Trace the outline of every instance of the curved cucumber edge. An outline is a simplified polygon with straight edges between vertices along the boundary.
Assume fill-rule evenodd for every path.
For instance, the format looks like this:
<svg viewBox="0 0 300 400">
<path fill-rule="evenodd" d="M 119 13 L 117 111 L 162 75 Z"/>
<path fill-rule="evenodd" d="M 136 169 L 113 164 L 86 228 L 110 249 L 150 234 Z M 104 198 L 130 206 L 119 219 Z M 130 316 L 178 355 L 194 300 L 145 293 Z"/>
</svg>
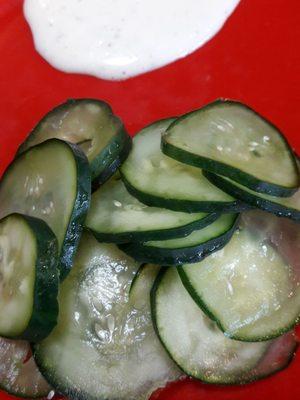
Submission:
<svg viewBox="0 0 300 400">
<path fill-rule="evenodd" d="M 5 336 L 10 339 L 25 340 L 32 342 L 37 342 L 47 337 L 50 333 L 57 323 L 58 309 L 58 301 L 57 299 L 59 287 L 58 252 L 58 246 L 56 237 L 48 225 L 43 221 L 37 218 L 26 216 L 22 214 L 15 213 L 7 216 L 2 221 L 13 215 L 18 216 L 24 219 L 32 231 L 36 240 L 37 252 L 35 271 L 34 294 L 33 305 L 31 317 L 24 332 L 16 337 Z"/>
<path fill-rule="evenodd" d="M 137 189 L 131 185 L 122 172 L 120 171 L 122 180 L 130 194 L 135 197 L 141 202 L 151 207 L 155 207 L 164 208 L 175 211 L 190 213 L 199 212 L 216 213 L 236 213 L 248 210 L 250 207 L 246 204 L 240 201 L 228 202 L 227 203 L 223 202 L 201 201 L 185 200 L 177 200 L 159 197 L 151 194 L 142 192 Z"/>
<path fill-rule="evenodd" d="M 162 265 L 176 266 L 187 263 L 196 263 L 202 260 L 214 252 L 223 248 L 230 240 L 237 226 L 239 218 L 238 214 L 231 227 L 224 233 L 217 237 L 195 246 L 177 249 L 170 249 L 147 246 L 142 243 L 132 243 L 120 245 L 120 249 L 140 262 L 157 264 Z"/>
<path fill-rule="evenodd" d="M 296 221 L 300 221 L 300 210 L 295 209 L 286 207 L 278 203 L 271 201 L 259 196 L 259 193 L 257 196 L 237 186 L 221 176 L 204 170 L 204 174 L 207 179 L 216 186 L 225 192 L 247 203 L 252 207 L 259 208 L 265 211 L 276 215 L 280 217 L 285 217 Z"/>
<path fill-rule="evenodd" d="M 190 117 L 193 114 L 204 111 L 219 104 L 232 104 L 241 106 L 251 111 L 264 120 L 277 131 L 284 143 L 289 153 L 291 161 L 292 161 L 295 167 L 295 172 L 297 169 L 297 164 L 292 150 L 286 138 L 278 129 L 275 125 L 268 121 L 258 113 L 248 106 L 237 101 L 220 99 L 212 103 L 211 103 L 199 110 L 196 110 L 184 115 L 171 124 L 166 131 L 166 135 L 162 135 L 162 152 L 168 156 L 186 164 L 196 167 L 218 174 L 222 174 L 241 184 L 246 186 L 253 190 L 258 192 L 280 197 L 290 197 L 298 190 L 299 186 L 291 188 L 282 186 L 269 182 L 262 181 L 254 176 L 225 163 L 201 156 L 187 151 L 177 147 L 167 142 L 166 137 L 168 131 L 172 129 L 173 126 L 178 124 L 183 120 Z M 298 172 L 298 184 L 300 179 Z"/>
<path fill-rule="evenodd" d="M 197 293 L 193 286 L 190 282 L 189 279 L 182 266 L 177 266 L 177 270 L 179 274 L 181 280 L 185 288 L 195 302 L 199 307 L 209 318 L 215 322 L 220 330 L 225 333 L 227 337 L 234 340 L 246 342 L 261 342 L 266 341 L 277 338 L 288 332 L 294 328 L 299 322 L 299 318 L 294 321 L 289 325 L 273 334 L 269 335 L 261 336 L 255 336 L 250 339 L 243 336 L 239 336 L 238 334 L 229 334 L 221 322 L 210 309 L 208 305 L 204 301 L 202 297 Z"/>
<path fill-rule="evenodd" d="M 72 150 L 76 164 L 77 172 L 77 193 L 73 209 L 63 243 L 60 256 L 60 277 L 61 281 L 66 277 L 72 267 L 74 258 L 81 236 L 83 229 L 83 225 L 90 205 L 91 197 L 91 178 L 88 160 L 87 159 L 83 151 L 78 146 L 68 142 L 65 142 Z"/>
<path fill-rule="evenodd" d="M 180 227 L 165 229 L 144 231 L 140 231 L 125 232 L 113 234 L 100 233 L 90 228 L 88 228 L 92 233 L 98 241 L 103 242 L 121 244 L 132 242 L 142 242 L 154 240 L 165 240 L 184 237 L 192 233 L 193 231 L 201 229 L 209 225 L 219 218 L 219 214 L 215 214 L 211 213 L 203 218 Z"/>
</svg>

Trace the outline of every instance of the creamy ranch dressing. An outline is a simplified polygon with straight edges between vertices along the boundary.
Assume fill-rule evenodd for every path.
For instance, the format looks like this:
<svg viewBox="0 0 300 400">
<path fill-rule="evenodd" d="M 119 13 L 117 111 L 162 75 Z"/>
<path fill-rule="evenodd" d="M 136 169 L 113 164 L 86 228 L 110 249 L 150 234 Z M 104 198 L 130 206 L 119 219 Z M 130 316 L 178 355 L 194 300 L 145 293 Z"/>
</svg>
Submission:
<svg viewBox="0 0 300 400">
<path fill-rule="evenodd" d="M 25 0 L 24 5 L 25 16 L 32 30 L 37 51 L 51 64 L 58 69 L 68 72 L 84 73 L 111 80 L 122 80 L 155 69 L 185 56 L 204 44 L 218 32 L 237 5 L 240 0 L 94 0 Z"/>
</svg>

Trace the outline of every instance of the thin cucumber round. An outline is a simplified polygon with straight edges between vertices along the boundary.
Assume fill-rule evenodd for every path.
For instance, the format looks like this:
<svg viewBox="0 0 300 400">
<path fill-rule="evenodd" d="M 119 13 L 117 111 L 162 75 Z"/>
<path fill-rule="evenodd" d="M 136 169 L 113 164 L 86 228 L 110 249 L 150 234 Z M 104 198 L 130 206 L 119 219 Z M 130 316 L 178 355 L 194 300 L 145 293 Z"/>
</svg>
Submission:
<svg viewBox="0 0 300 400">
<path fill-rule="evenodd" d="M 166 265 L 175 266 L 188 263 L 194 263 L 198 262 L 206 257 L 210 254 L 226 245 L 235 231 L 238 219 L 238 214 L 224 214 L 211 224 L 204 228 L 193 232 L 189 235 L 182 238 L 159 241 L 152 241 L 141 243 L 132 243 L 120 245 L 122 250 L 136 259 L 141 262 L 155 263 L 161 265 Z"/>
<path fill-rule="evenodd" d="M 100 241 L 114 243 L 123 243 L 135 241 L 162 240 L 181 237 L 188 235 L 196 229 L 200 229 L 208 225 L 217 218 L 218 214 L 192 213 L 192 214 L 174 211 L 156 207 L 150 207 L 140 202 L 127 191 L 121 179 L 117 175 L 92 194 L 91 206 L 85 223 L 87 228 L 91 230 L 96 238 Z"/>
<path fill-rule="evenodd" d="M 152 316 L 157 334 L 171 357 L 186 374 L 190 376 L 208 383 L 219 384 L 240 384 L 259 379 L 274 373 L 288 365 L 295 349 L 295 338 L 292 334 L 288 334 L 284 337 L 267 342 L 247 343 L 229 339 L 220 331 L 216 324 L 207 317 L 196 304 L 185 289 L 176 270 L 172 267 L 161 271 L 156 280 L 152 289 L 151 298 Z M 284 356 L 284 360 L 279 361 L 277 357 L 280 350 L 280 355 Z"/>
<path fill-rule="evenodd" d="M 188 264 L 177 268 L 183 283 L 195 301 L 207 315 L 214 319 L 220 328 L 229 338 L 245 341 L 262 341 L 277 337 L 293 328 L 299 320 L 300 314 L 300 264 L 298 260 L 298 256 L 300 249 L 300 234 L 298 225 L 291 221 L 274 217 L 260 211 L 249 211 L 242 216 L 239 228 L 228 245 L 222 250 L 213 254 L 198 264 Z"/>
<path fill-rule="evenodd" d="M 0 219 L 12 213 L 19 213 L 39 218 L 45 221 L 53 231 L 58 241 L 60 256 L 60 278 L 64 278 L 72 267 L 73 258 L 81 235 L 83 223 L 89 207 L 91 186 L 89 166 L 85 155 L 78 146 L 56 139 L 51 139 L 27 150 L 17 157 L 5 172 L 0 184 Z"/>
<path fill-rule="evenodd" d="M 287 198 L 283 197 L 277 197 L 264 194 L 258 193 L 244 186 L 225 177 L 205 171 L 204 173 L 209 181 L 224 191 L 233 195 L 237 198 L 253 207 L 256 207 L 280 217 L 285 217 L 296 221 L 300 221 L 300 189 L 292 196 Z"/>
<path fill-rule="evenodd" d="M 57 298 L 59 281 L 57 240 L 54 234 L 44 221 L 38 219 L 17 214 L 12 214 L 0 221 L 0 252 L 1 256 L 0 263 L 0 335 L 10 338 L 27 340 L 31 342 L 36 342 L 45 338 L 57 324 L 58 306 Z"/>
<path fill-rule="evenodd" d="M 43 374 L 56 390 L 70 399 L 79 400 L 116 400 L 147 400 L 152 391 L 179 377 L 181 373 L 168 357 L 156 336 L 152 326 L 150 310 L 138 310 L 132 306 L 129 300 L 129 287 L 140 265 L 120 251 L 115 245 L 101 244 L 90 234 L 84 234 L 78 251 L 73 269 L 61 286 L 59 301 L 60 309 L 58 325 L 48 338 L 35 346 L 35 358 Z"/>
<path fill-rule="evenodd" d="M 237 212 L 245 208 L 245 205 L 218 189 L 207 180 L 199 169 L 178 162 L 166 156 L 162 153 L 160 148 L 161 142 L 161 136 L 175 119 L 160 120 L 145 128 L 136 135 L 133 140 L 133 147 L 129 156 L 121 168 L 121 172 L 122 178 L 129 192 L 140 201 L 149 206 L 166 208 L 172 210 L 192 213 L 193 212 Z"/>
<path fill-rule="evenodd" d="M 48 139 L 56 138 L 76 144 L 80 147 L 86 155 L 89 161 L 92 179 L 97 184 L 101 184 L 111 176 L 116 170 L 129 153 L 131 146 L 131 138 L 127 133 L 122 122 L 113 112 L 110 106 L 103 101 L 94 99 L 71 99 L 66 102 L 56 107 L 44 116 L 20 147 L 17 154 L 19 154 L 25 151 L 29 148 L 43 142 Z"/>
<path fill-rule="evenodd" d="M 153 264 L 142 264 L 138 270 L 131 284 L 129 292 L 129 300 L 133 307 L 139 310 L 142 310 L 147 308 L 150 309 L 150 293 L 155 280 L 160 270 L 160 266 Z"/>
<path fill-rule="evenodd" d="M 53 390 L 40 373 L 37 367 L 31 352 L 31 348 L 29 343 L 25 341 L 18 341 L 0 338 L 0 388 L 10 394 L 19 397 L 32 399 L 35 398 L 46 398 Z"/>
<path fill-rule="evenodd" d="M 171 125 L 162 137 L 162 149 L 165 154 L 177 160 L 227 177 L 257 192 L 278 196 L 287 197 L 292 195 L 299 187 L 299 174 L 293 152 L 281 132 L 273 125 L 248 107 L 238 102 L 219 100 L 204 107 L 181 117 Z"/>
</svg>

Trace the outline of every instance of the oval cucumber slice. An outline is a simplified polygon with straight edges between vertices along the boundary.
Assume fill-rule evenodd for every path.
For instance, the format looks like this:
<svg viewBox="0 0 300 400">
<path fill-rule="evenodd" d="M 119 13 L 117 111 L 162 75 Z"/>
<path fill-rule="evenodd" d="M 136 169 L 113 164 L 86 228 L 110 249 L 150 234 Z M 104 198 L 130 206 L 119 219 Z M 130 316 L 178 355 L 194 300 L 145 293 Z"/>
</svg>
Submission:
<svg viewBox="0 0 300 400">
<path fill-rule="evenodd" d="M 133 139 L 133 147 L 131 152 L 125 163 L 121 166 L 121 172 L 122 178 L 129 192 L 140 201 L 150 206 L 170 209 L 175 211 L 190 212 L 237 212 L 246 207 L 232 197 L 219 190 L 207 180 L 199 169 L 178 162 L 164 155 L 161 151 L 161 136 L 175 119 L 172 118 L 156 122 L 140 131 Z"/>
<path fill-rule="evenodd" d="M 122 122 L 113 112 L 110 106 L 103 101 L 94 99 L 71 99 L 48 112 L 32 131 L 18 150 L 18 155 L 29 148 L 52 138 L 56 138 L 76 144 L 81 147 L 88 159 L 90 166 L 92 178 L 97 184 L 101 184 L 112 175 L 127 156 L 131 147 L 131 138 L 127 133 Z"/>
<path fill-rule="evenodd" d="M 96 238 L 100 241 L 114 243 L 124 243 L 132 241 L 161 240 L 175 238 L 185 236 L 189 234 L 194 230 L 203 228 L 212 222 L 217 218 L 217 214 L 193 213 L 192 214 L 174 211 L 156 207 L 150 207 L 140 202 L 127 191 L 120 177 L 116 176 L 92 194 L 91 206 L 85 223 L 87 228 L 91 230 Z"/>
<path fill-rule="evenodd" d="M 52 393 L 52 389 L 42 376 L 37 367 L 31 352 L 30 344 L 25 341 L 18 341 L 0 338 L 0 388 L 4 390 L 8 393 L 19 397 L 32 399 L 35 398 L 43 398 L 47 397 L 49 393 Z"/>
<path fill-rule="evenodd" d="M 151 293 L 152 315 L 156 330 L 162 342 L 169 354 L 185 373 L 190 376 L 208 383 L 221 384 L 239 384 L 262 378 L 281 369 L 288 364 L 295 349 L 295 338 L 286 337 L 283 344 L 282 338 L 267 342 L 247 343 L 229 339 L 219 330 L 216 324 L 207 317 L 195 303 L 184 287 L 175 268 L 170 268 L 161 272 L 156 279 Z M 276 346 L 285 357 L 284 362 L 278 362 L 276 353 L 272 351 L 272 346 Z M 290 350 L 287 355 L 286 349 Z"/>
<path fill-rule="evenodd" d="M 30 217 L 14 214 L 0 220 L 0 336 L 23 339 L 35 342 L 44 339 L 56 325 L 58 312 L 57 294 L 59 281 L 57 241 L 53 233 L 44 221 Z"/>
<path fill-rule="evenodd" d="M 300 264 L 298 260 L 298 255 L 300 248 L 300 234 L 298 225 L 286 219 L 279 219 L 259 211 L 250 211 L 243 215 L 239 228 L 228 245 L 223 249 L 213 254 L 198 264 L 184 265 L 178 269 L 183 283 L 198 305 L 211 317 L 216 320 L 219 326 L 228 337 L 245 341 L 259 341 L 277 337 L 291 329 L 299 321 L 300 311 Z"/>
<path fill-rule="evenodd" d="M 274 126 L 247 106 L 237 102 L 219 100 L 191 113 L 184 115 L 172 124 L 162 137 L 162 149 L 165 154 L 177 160 L 229 178 L 257 192 L 278 196 L 290 197 L 299 187 L 299 175 L 293 152 L 281 132 Z"/>
<path fill-rule="evenodd" d="M 58 325 L 48 338 L 35 346 L 35 358 L 44 375 L 57 390 L 69 398 L 78 400 L 95 399 L 146 400 L 152 391 L 179 377 L 181 373 L 165 353 L 153 329 L 149 310 L 138 310 L 132 306 L 129 300 L 129 291 L 130 285 L 139 267 L 137 263 L 118 249 L 115 245 L 100 244 L 89 234 L 84 234 L 73 269 L 61 287 L 59 302 L 60 310 Z"/>
<path fill-rule="evenodd" d="M 213 252 L 223 247 L 230 239 L 235 230 L 238 219 L 238 214 L 225 214 L 220 216 L 213 222 L 205 228 L 195 231 L 186 237 L 174 239 L 158 241 L 152 241 L 141 243 L 132 243 L 120 245 L 121 249 L 139 261 L 144 262 L 155 263 L 161 265 L 177 265 L 197 262 Z"/>
<path fill-rule="evenodd" d="M 244 186 L 225 177 L 205 171 L 204 174 L 211 183 L 225 192 L 233 195 L 250 206 L 259 208 L 265 211 L 276 215 L 280 217 L 285 217 L 296 221 L 300 221 L 300 189 L 292 196 L 287 198 L 285 197 L 279 197 L 271 196 L 266 194 L 258 193 Z"/>
<path fill-rule="evenodd" d="M 60 268 L 61 280 L 65 277 L 71 268 L 74 256 L 81 234 L 83 222 L 89 207 L 91 186 L 89 166 L 85 156 L 78 146 L 56 139 L 51 139 L 27 150 L 17 157 L 5 172 L 0 184 L 0 219 L 12 213 L 20 213 L 42 219 L 48 224 L 56 236 L 58 241 L 60 256 Z"/>
</svg>

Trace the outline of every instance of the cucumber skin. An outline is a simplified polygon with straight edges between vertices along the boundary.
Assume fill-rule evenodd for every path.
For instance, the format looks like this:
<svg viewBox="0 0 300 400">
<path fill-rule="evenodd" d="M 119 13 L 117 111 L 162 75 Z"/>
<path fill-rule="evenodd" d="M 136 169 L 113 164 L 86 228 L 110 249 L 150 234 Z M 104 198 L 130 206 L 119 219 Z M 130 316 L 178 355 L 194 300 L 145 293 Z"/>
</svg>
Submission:
<svg viewBox="0 0 300 400">
<path fill-rule="evenodd" d="M 170 351 L 160 335 L 158 328 L 156 314 L 157 316 L 156 303 L 156 294 L 159 287 L 164 276 L 168 269 L 168 267 L 163 267 L 158 274 L 154 283 L 150 294 L 151 310 L 151 314 L 153 326 L 159 340 L 169 356 L 178 367 L 181 370 L 188 376 L 195 379 L 199 380 L 207 384 L 213 385 L 217 385 L 228 386 L 237 385 L 241 386 L 247 384 L 261 380 L 274 375 L 279 372 L 287 368 L 293 360 L 297 349 L 299 345 L 295 341 L 295 345 L 293 349 L 290 354 L 290 357 L 286 361 L 286 363 L 274 371 L 269 374 L 265 374 L 260 376 L 252 376 L 250 375 L 239 380 L 227 382 L 215 382 L 207 380 L 204 376 L 200 375 L 192 374 L 184 369 L 174 360 Z"/>
<path fill-rule="evenodd" d="M 181 162 L 196 167 L 203 169 L 216 174 L 221 174 L 257 192 L 275 196 L 278 197 L 290 197 L 298 190 L 300 183 L 300 177 L 298 172 L 298 184 L 296 187 L 290 188 L 277 185 L 269 182 L 265 182 L 251 175 L 225 163 L 194 154 L 182 149 L 180 149 L 167 142 L 166 135 L 162 135 L 161 149 L 164 154 Z M 217 100 L 214 102 L 209 104 L 201 109 L 193 111 L 179 118 L 174 122 L 170 126 L 166 131 L 166 133 L 183 120 L 194 114 L 204 111 L 218 104 L 239 105 L 251 111 L 264 120 L 275 129 L 282 139 L 285 144 L 295 168 L 295 171 L 298 171 L 297 164 L 294 155 L 293 151 L 284 135 L 279 131 L 277 127 L 248 106 L 237 101 L 227 100 Z"/>
<path fill-rule="evenodd" d="M 98 190 L 96 189 L 108 180 L 126 160 L 132 148 L 132 139 L 125 131 L 121 131 L 116 138 L 111 139 L 111 145 L 112 149 L 105 149 L 103 154 L 92 162 L 103 165 L 103 160 L 105 159 L 110 160 L 110 164 L 108 163 L 101 173 L 95 177 L 92 181 L 92 191 Z M 93 168 L 90 166 L 91 170 Z"/>
<path fill-rule="evenodd" d="M 73 265 L 73 260 L 77 250 L 83 230 L 84 223 L 90 206 L 91 198 L 91 178 L 88 160 L 86 156 L 79 146 L 68 142 L 62 142 L 69 146 L 73 153 L 77 169 L 77 193 L 72 212 L 62 247 L 60 257 L 60 280 L 63 281 L 70 271 Z M 49 139 L 52 140 L 57 140 L 61 142 L 59 139 Z"/>
<path fill-rule="evenodd" d="M 131 283 L 129 290 L 129 299 L 131 295 L 131 293 L 132 291 L 137 282 L 139 277 L 141 273 L 148 264 L 146 263 L 142 263 L 144 264 L 141 264 L 134 277 Z"/>
<path fill-rule="evenodd" d="M 131 148 L 130 141 L 131 143 L 131 138 L 122 124 L 122 128 L 110 141 L 106 147 L 97 157 L 95 157 L 89 165 L 91 173 L 92 179 L 95 183 L 96 186 L 105 182 L 115 171 L 118 167 L 127 157 Z M 55 107 L 46 114 L 32 130 L 26 139 L 19 147 L 17 151 L 17 156 L 27 150 L 32 137 L 33 139 L 38 133 L 41 125 L 50 115 L 58 111 L 67 111 L 68 109 L 76 104 L 93 103 L 106 109 L 113 117 L 117 118 L 113 113 L 112 109 L 109 104 L 104 101 L 90 98 L 80 98 L 78 99 L 69 99 L 65 102 Z M 114 161 L 119 160 L 119 164 L 117 167 L 112 165 Z"/>
<path fill-rule="evenodd" d="M 254 195 L 239 188 L 233 184 L 228 181 L 224 179 L 219 175 L 204 171 L 204 176 L 212 183 L 219 188 L 225 192 L 238 198 L 242 201 L 247 202 L 251 207 L 255 208 L 259 208 L 265 211 L 276 215 L 280 217 L 285 217 L 293 220 L 299 222 L 300 220 L 300 210 L 292 209 Z"/>
<path fill-rule="evenodd" d="M 201 229 L 207 226 L 215 221 L 219 216 L 219 214 L 209 214 L 205 217 L 200 220 L 198 220 L 178 228 L 171 228 L 163 230 L 163 229 L 155 231 L 129 232 L 120 233 L 112 234 L 100 233 L 88 227 L 88 229 L 94 236 L 99 242 L 113 243 L 120 244 L 126 244 L 132 242 L 140 242 L 154 240 L 164 240 L 176 238 L 180 237 L 184 237 L 190 234 L 195 230 Z"/>
<path fill-rule="evenodd" d="M 229 202 L 212 202 L 210 201 L 206 202 L 202 201 L 184 200 L 178 200 L 159 197 L 151 194 L 142 192 L 132 186 L 130 182 L 126 178 L 124 174 L 120 171 L 121 176 L 122 180 L 126 187 L 129 193 L 136 198 L 141 202 L 151 207 L 155 207 L 164 208 L 175 211 L 190 213 L 200 212 L 213 213 L 236 213 L 248 210 L 250 207 L 246 204 L 239 201 Z"/>
<path fill-rule="evenodd" d="M 275 339 L 284 334 L 294 329 L 299 322 L 300 316 L 293 322 L 289 325 L 275 333 L 263 336 L 254 336 L 250 338 L 245 336 L 240 336 L 237 334 L 228 334 L 225 328 L 220 321 L 214 314 L 203 300 L 196 291 L 190 282 L 189 279 L 182 266 L 177 266 L 177 270 L 179 274 L 181 280 L 185 288 L 195 302 L 199 307 L 209 318 L 215 322 L 220 330 L 225 333 L 228 338 L 239 341 L 246 342 L 261 342 L 270 340 Z"/>
<path fill-rule="evenodd" d="M 148 246 L 144 246 L 143 243 L 132 243 L 119 245 L 119 248 L 127 254 L 140 262 L 147 263 L 153 263 L 155 264 L 172 266 L 176 267 L 183 264 L 190 263 L 196 263 L 202 260 L 214 252 L 223 248 L 230 240 L 237 226 L 239 220 L 239 216 L 237 216 L 229 230 L 219 236 L 197 246 L 178 249 L 167 249 Z"/>
<path fill-rule="evenodd" d="M 16 213 L 11 215 L 19 216 L 25 219 L 30 228 L 33 232 L 36 239 L 37 251 L 37 263 L 35 267 L 36 272 L 35 274 L 34 297 L 33 308 L 31 318 L 25 331 L 20 335 L 16 337 L 6 337 L 10 339 L 25 340 L 33 343 L 40 341 L 47 337 L 57 324 L 58 310 L 59 312 L 57 299 L 59 287 L 58 252 L 58 246 L 56 237 L 51 229 L 44 221 L 37 218 Z"/>
</svg>

